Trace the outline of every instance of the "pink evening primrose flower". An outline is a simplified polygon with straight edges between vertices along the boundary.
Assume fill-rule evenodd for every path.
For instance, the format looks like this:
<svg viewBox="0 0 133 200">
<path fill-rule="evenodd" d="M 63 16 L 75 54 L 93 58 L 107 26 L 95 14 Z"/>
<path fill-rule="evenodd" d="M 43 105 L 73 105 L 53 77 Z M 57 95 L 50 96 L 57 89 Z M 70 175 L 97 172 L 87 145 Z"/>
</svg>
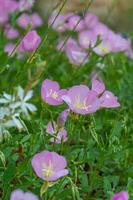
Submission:
<svg viewBox="0 0 133 200">
<path fill-rule="evenodd" d="M 23 39 L 21 43 L 22 49 L 23 47 L 24 51 L 32 52 L 37 49 L 37 48 L 39 45 L 41 41 L 41 38 L 40 37 L 35 30 L 28 32 Z"/>
<path fill-rule="evenodd" d="M 86 14 L 84 18 L 85 26 L 86 24 L 87 28 L 91 29 L 95 27 L 97 26 L 95 25 L 97 25 L 99 21 L 97 16 L 94 14 L 89 12 L 87 13 Z"/>
<path fill-rule="evenodd" d="M 95 91 L 89 89 L 87 86 L 83 85 L 76 85 L 78 86 L 74 86 L 68 90 L 67 94 L 62 97 L 63 100 L 67 103 L 69 107 L 73 112 L 78 113 L 83 115 L 96 112 L 100 107 L 100 102 Z"/>
<path fill-rule="evenodd" d="M 98 80 L 94 80 L 96 79 L 92 80 L 92 90 L 96 92 L 99 97 L 100 102 L 100 106 L 103 107 L 108 108 L 112 108 L 119 107 L 120 105 L 118 101 L 118 98 L 115 96 L 114 95 L 112 92 L 105 90 L 105 86 L 104 83 Z M 102 96 L 99 96 L 100 95 Z"/>
<path fill-rule="evenodd" d="M 15 45 L 11 43 L 7 43 L 9 44 L 6 44 L 4 48 L 4 52 L 6 52 L 10 57 L 10 55 L 15 47 Z"/>
<path fill-rule="evenodd" d="M 112 49 L 111 42 L 109 40 L 105 39 L 104 39 L 99 43 L 101 44 L 98 44 L 95 48 L 94 46 L 93 50 L 96 54 L 100 56 L 104 56 L 110 53 L 111 51 L 112 53 Z"/>
<path fill-rule="evenodd" d="M 23 13 L 17 20 L 17 24 L 22 28 L 26 29 L 29 25 L 30 24 L 32 23 L 31 18 L 27 13 Z"/>
<path fill-rule="evenodd" d="M 112 200 L 128 200 L 129 198 L 128 193 L 126 191 L 122 191 L 120 192 L 115 194 L 111 199 Z"/>
<path fill-rule="evenodd" d="M 41 91 L 41 95 L 43 100 L 47 103 L 51 105 L 59 105 L 63 103 L 63 101 L 61 97 L 66 94 L 67 90 L 65 89 L 60 89 L 60 87 L 58 83 L 57 82 L 46 79 L 46 80 L 43 81 Z"/>
<path fill-rule="evenodd" d="M 81 31 L 84 29 L 85 29 L 85 24 L 83 19 L 80 19 L 82 18 L 78 15 L 73 15 L 70 17 L 69 18 L 67 21 L 67 22 L 66 26 L 68 30 L 72 30 Z"/>
<path fill-rule="evenodd" d="M 49 26 L 52 26 L 53 29 L 58 32 L 64 32 L 67 28 L 67 21 L 69 18 L 69 17 L 73 15 L 73 13 L 69 13 L 62 15 L 61 13 L 59 16 L 57 12 L 53 12 L 53 13 L 50 17 L 48 21 Z"/>
<path fill-rule="evenodd" d="M 86 64 L 88 61 L 88 53 L 80 47 L 76 41 L 74 42 L 72 41 L 73 42 L 68 41 L 70 42 L 67 42 L 65 50 L 67 56 L 71 64 L 78 65 L 76 66 Z"/>
<path fill-rule="evenodd" d="M 13 0 L 0 0 L 0 24 L 2 25 L 6 25 L 4 24 L 8 22 L 8 20 L 9 14 L 10 14 L 15 11 L 17 10 L 18 6 L 18 5 L 17 1 Z"/>
<path fill-rule="evenodd" d="M 63 143 L 67 141 L 67 130 L 66 132 L 65 128 L 58 128 L 57 124 L 54 122 L 52 124 L 51 120 L 47 125 L 46 130 L 46 132 L 50 134 L 52 136 L 53 136 L 50 140 L 51 144 L 52 143 L 60 144 L 62 141 Z"/>
<path fill-rule="evenodd" d="M 10 200 L 39 200 L 39 198 L 34 194 L 30 192 L 23 192 L 22 190 L 18 189 L 16 190 L 11 193 Z"/>
<path fill-rule="evenodd" d="M 19 36 L 19 32 L 17 31 L 18 30 L 12 27 L 8 26 L 5 28 L 5 34 L 8 39 L 14 39 L 18 37 Z"/>
<path fill-rule="evenodd" d="M 131 45 L 128 39 L 124 38 L 119 34 L 117 34 L 111 31 L 109 31 L 108 35 L 108 39 L 110 42 L 112 46 L 112 52 L 121 52 L 128 51 L 128 50 L 131 46 Z"/>
<path fill-rule="evenodd" d="M 67 175 L 69 173 L 67 169 L 66 170 L 67 164 L 67 163 L 66 159 L 62 156 L 61 156 L 55 152 L 43 151 L 42 152 L 35 154 L 32 159 L 32 166 L 34 170 L 38 177 L 46 181 L 55 181 L 62 177 Z"/>
<path fill-rule="evenodd" d="M 31 15 L 32 27 L 35 28 L 42 26 L 43 22 L 42 18 L 40 17 L 38 13 L 34 13 Z"/>
</svg>

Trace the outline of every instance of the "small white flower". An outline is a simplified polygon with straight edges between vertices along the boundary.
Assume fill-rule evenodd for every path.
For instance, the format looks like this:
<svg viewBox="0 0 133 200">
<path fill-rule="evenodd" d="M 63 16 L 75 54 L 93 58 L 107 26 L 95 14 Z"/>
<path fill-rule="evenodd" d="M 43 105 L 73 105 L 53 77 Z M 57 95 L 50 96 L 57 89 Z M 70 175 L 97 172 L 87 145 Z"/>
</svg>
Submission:
<svg viewBox="0 0 133 200">
<path fill-rule="evenodd" d="M 28 91 L 25 95 L 25 93 L 24 89 L 20 86 L 18 86 L 17 89 L 17 94 L 15 95 L 16 94 L 11 95 L 4 92 L 0 99 L 0 104 L 2 104 L 2 107 L 0 107 L 0 132 L 3 132 L 2 130 L 6 130 L 12 127 L 15 127 L 19 129 L 19 130 L 24 129 L 25 129 L 25 125 L 23 121 L 20 119 L 21 115 L 21 114 L 28 119 L 30 119 L 30 115 L 29 112 L 32 112 L 30 113 L 37 111 L 37 108 L 32 104 L 28 102 L 32 97 L 33 96 L 33 92 L 32 90 Z M 1 136 L 1 133 L 0 134 Z"/>
</svg>

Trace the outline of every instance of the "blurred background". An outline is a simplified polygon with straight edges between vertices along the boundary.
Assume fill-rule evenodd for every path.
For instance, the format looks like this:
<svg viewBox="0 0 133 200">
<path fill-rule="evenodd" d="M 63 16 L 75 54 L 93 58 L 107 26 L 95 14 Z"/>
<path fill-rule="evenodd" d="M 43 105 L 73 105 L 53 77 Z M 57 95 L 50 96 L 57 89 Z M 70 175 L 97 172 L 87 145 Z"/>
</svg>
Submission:
<svg viewBox="0 0 133 200">
<path fill-rule="evenodd" d="M 110 27 L 119 32 L 132 32 L 133 30 L 133 0 L 91 0 L 93 1 L 85 0 L 68 0 L 64 1 L 65 6 L 64 7 L 62 10 L 63 13 L 66 12 L 74 11 L 82 14 L 87 7 L 90 1 L 91 6 L 90 4 L 89 10 L 99 16 L 101 20 L 110 26 Z M 36 3 L 36 5 L 41 13 L 44 17 L 45 18 L 47 18 L 52 11 L 54 9 L 55 9 L 61 5 L 62 2 L 63 4 L 63 0 L 37 0 Z"/>
</svg>

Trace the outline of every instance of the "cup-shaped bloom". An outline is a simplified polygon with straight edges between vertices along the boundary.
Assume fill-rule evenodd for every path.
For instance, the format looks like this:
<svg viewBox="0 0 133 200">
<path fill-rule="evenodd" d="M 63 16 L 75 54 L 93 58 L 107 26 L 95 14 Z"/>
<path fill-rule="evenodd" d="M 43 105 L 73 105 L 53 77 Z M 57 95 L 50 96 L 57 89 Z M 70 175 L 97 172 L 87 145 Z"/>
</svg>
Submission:
<svg viewBox="0 0 133 200">
<path fill-rule="evenodd" d="M 28 32 L 23 39 L 21 43 L 22 47 L 25 51 L 32 52 L 36 50 L 36 49 L 39 45 L 41 41 L 41 38 L 40 37 L 35 30 Z"/>
<path fill-rule="evenodd" d="M 68 90 L 67 94 L 62 97 L 64 101 L 68 104 L 69 107 L 73 112 L 78 113 L 83 115 L 96 112 L 100 107 L 100 101 L 98 100 L 97 93 L 94 91 L 89 89 L 87 86 L 83 85 L 76 85 L 78 86 L 74 86 Z"/>
<path fill-rule="evenodd" d="M 43 21 L 42 18 L 37 14 L 39 13 L 33 13 L 31 17 L 32 25 L 33 29 L 34 28 L 40 27 L 43 23 Z"/>
<path fill-rule="evenodd" d="M 41 91 L 41 95 L 43 100 L 47 103 L 51 105 L 59 105 L 63 103 L 63 101 L 61 97 L 65 94 L 66 94 L 67 90 L 65 89 L 60 89 L 60 87 L 58 83 L 57 82 L 46 79 L 46 80 L 43 81 Z"/>
<path fill-rule="evenodd" d="M 25 13 L 23 13 L 17 20 L 17 24 L 22 28 L 26 29 L 31 22 L 31 19 L 29 15 Z"/>
<path fill-rule="evenodd" d="M 86 24 L 87 28 L 92 29 L 95 27 L 97 26 L 95 25 L 97 25 L 99 21 L 97 16 L 94 14 L 89 12 L 87 13 L 86 14 L 84 18 L 85 26 Z"/>
<path fill-rule="evenodd" d="M 69 42 L 66 44 L 66 48 L 65 51 L 68 58 L 71 64 L 78 65 L 76 66 L 86 64 L 88 61 L 88 53 L 80 47 L 76 41 L 75 40 L 75 44 L 74 42 Z"/>
<path fill-rule="evenodd" d="M 115 96 L 114 95 L 112 92 L 106 90 L 102 95 L 100 98 L 100 101 L 101 107 L 109 108 L 113 108 L 121 106 L 120 105 L 118 101 L 118 98 Z"/>
<path fill-rule="evenodd" d="M 39 198 L 34 194 L 30 192 L 23 192 L 22 190 L 18 189 L 16 190 L 11 193 L 10 200 L 39 200 Z"/>
<path fill-rule="evenodd" d="M 60 178 L 67 175 L 69 173 L 67 169 L 64 169 L 67 167 L 67 163 L 66 159 L 62 156 L 61 156 L 55 152 L 43 151 L 42 152 L 35 154 L 32 159 L 32 166 L 34 170 L 38 177 L 46 181 L 55 181 Z"/>
<path fill-rule="evenodd" d="M 111 199 L 112 200 L 128 200 L 129 198 L 128 193 L 126 191 L 122 191 L 120 192 L 115 194 Z"/>
<path fill-rule="evenodd" d="M 74 15 L 68 18 L 66 26 L 67 26 L 67 29 L 77 31 L 83 31 L 81 30 L 85 29 L 85 24 L 83 19 L 80 19 L 82 18 L 78 15 Z"/>
<path fill-rule="evenodd" d="M 46 131 L 46 132 L 52 136 L 53 136 L 50 140 L 51 143 L 54 143 L 59 144 L 63 142 L 63 143 L 67 141 L 67 130 L 66 132 L 65 128 L 59 128 L 55 122 L 51 122 L 51 121 L 47 124 Z"/>
<path fill-rule="evenodd" d="M 18 37 L 19 35 L 19 31 L 18 33 L 17 29 L 13 28 L 14 27 L 7 26 L 5 30 L 5 34 L 8 39 L 14 39 Z"/>
</svg>

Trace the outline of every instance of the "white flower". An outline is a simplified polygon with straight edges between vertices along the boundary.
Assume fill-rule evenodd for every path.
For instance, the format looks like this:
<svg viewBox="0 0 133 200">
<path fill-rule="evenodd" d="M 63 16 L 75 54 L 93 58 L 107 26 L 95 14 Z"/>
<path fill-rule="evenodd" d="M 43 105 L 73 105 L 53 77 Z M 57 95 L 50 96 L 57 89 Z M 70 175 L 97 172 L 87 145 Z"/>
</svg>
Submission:
<svg viewBox="0 0 133 200">
<path fill-rule="evenodd" d="M 17 93 L 12 95 L 8 94 L 4 92 L 1 98 L 0 99 L 0 104 L 2 104 L 2 107 L 0 107 L 0 129 L 3 130 L 7 130 L 8 128 L 15 127 L 19 129 L 19 130 L 24 129 L 25 129 L 25 125 L 23 121 L 20 119 L 21 115 L 21 114 L 28 119 L 30 119 L 29 111 L 30 112 L 35 112 L 37 109 L 34 105 L 28 102 L 32 97 L 33 96 L 33 92 L 32 90 L 28 91 L 25 95 L 25 93 L 24 89 L 20 86 L 18 86 L 17 89 Z"/>
</svg>

